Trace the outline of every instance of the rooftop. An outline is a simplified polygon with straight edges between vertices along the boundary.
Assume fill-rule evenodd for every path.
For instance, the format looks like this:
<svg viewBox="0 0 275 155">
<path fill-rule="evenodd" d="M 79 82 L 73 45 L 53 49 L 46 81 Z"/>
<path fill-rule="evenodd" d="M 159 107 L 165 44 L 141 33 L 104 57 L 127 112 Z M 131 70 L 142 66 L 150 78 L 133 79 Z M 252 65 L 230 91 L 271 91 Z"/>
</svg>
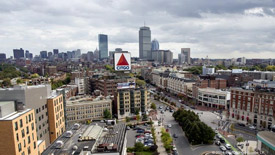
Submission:
<svg viewBox="0 0 275 155">
<path fill-rule="evenodd" d="M 19 117 L 24 114 L 32 110 L 33 109 L 27 109 L 23 111 L 18 111 L 12 112 L 12 113 L 1 118 L 0 117 L 0 121 L 6 121 L 4 120 L 8 121 L 16 119 L 18 117 Z"/>
<path fill-rule="evenodd" d="M 74 129 L 74 127 L 70 128 L 71 129 L 65 132 L 51 145 L 42 153 L 42 155 L 63 154 L 69 154 L 74 155 L 84 153 L 91 154 L 95 153 L 97 154 L 102 153 L 102 154 L 119 152 L 120 154 L 123 147 L 126 131 L 126 126 L 123 122 L 115 125 L 108 125 L 105 123 L 98 122 L 94 122 L 90 125 L 80 125 L 79 129 Z M 71 136 L 68 136 L 68 133 L 71 133 Z"/>
<path fill-rule="evenodd" d="M 110 102 L 112 101 L 109 96 L 105 97 L 101 96 L 95 97 L 97 98 L 88 95 L 85 95 L 81 96 L 74 96 L 70 98 L 66 101 L 66 105 L 69 106 L 67 105 L 83 104 L 87 104 L 98 103 L 103 102 L 105 101 Z"/>
<path fill-rule="evenodd" d="M 263 132 L 258 132 L 257 137 L 257 138 L 263 142 L 264 143 L 268 143 L 265 145 L 268 145 L 272 147 L 274 150 L 275 148 L 275 134 L 274 132 L 266 131 L 261 131 Z"/>
</svg>

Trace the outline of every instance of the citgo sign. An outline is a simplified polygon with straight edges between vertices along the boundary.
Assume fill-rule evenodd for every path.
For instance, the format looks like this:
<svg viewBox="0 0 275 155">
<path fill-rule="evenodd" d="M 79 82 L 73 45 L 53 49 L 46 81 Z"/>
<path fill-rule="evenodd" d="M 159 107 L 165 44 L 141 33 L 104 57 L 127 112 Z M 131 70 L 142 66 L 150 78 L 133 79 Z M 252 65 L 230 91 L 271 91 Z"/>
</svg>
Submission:
<svg viewBox="0 0 275 155">
<path fill-rule="evenodd" d="M 117 71 L 124 71 L 131 70 L 131 58 L 130 53 L 114 53 L 114 57 L 115 69 Z"/>
</svg>

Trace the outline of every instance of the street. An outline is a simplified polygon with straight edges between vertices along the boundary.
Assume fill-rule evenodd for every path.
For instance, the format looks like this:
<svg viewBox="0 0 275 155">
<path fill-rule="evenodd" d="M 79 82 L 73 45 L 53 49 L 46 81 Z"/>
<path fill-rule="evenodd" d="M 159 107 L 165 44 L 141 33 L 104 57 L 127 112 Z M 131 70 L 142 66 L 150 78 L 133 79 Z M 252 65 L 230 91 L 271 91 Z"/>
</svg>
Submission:
<svg viewBox="0 0 275 155">
<path fill-rule="evenodd" d="M 174 133 L 175 134 L 179 137 L 178 138 L 174 138 L 173 136 L 174 145 L 175 144 L 179 154 L 182 155 L 182 154 L 193 155 L 197 155 L 202 153 L 206 151 L 220 151 L 218 146 L 214 145 L 207 145 L 191 146 L 188 141 L 186 137 L 185 138 L 184 133 L 182 129 L 174 119 L 171 112 L 167 110 L 162 115 L 160 112 L 158 108 L 158 119 L 159 118 L 164 118 L 163 123 L 164 127 L 169 129 L 169 132 L 172 137 Z M 163 106 L 165 110 L 166 105 L 158 101 L 154 100 L 151 101 L 154 102 L 156 104 L 157 108 L 160 106 Z M 173 126 L 170 128 L 168 128 L 167 125 L 170 124 Z M 198 110 L 197 112 L 199 112 Z M 216 116 L 215 118 L 217 118 Z"/>
</svg>

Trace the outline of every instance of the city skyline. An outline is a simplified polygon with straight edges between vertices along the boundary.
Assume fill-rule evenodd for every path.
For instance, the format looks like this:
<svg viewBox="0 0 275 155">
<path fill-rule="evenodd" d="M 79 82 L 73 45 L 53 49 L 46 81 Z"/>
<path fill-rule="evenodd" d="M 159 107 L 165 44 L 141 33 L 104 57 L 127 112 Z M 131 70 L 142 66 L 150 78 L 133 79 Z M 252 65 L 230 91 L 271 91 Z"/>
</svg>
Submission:
<svg viewBox="0 0 275 155">
<path fill-rule="evenodd" d="M 13 49 L 23 48 L 24 50 L 28 50 L 36 56 L 42 51 L 51 51 L 56 48 L 63 52 L 79 49 L 84 53 L 98 48 L 98 41 L 97 36 L 102 33 L 109 35 L 109 52 L 119 47 L 128 51 L 135 57 L 139 57 L 138 32 L 145 20 L 147 26 L 151 29 L 152 37 L 157 39 L 161 45 L 161 49 L 170 50 L 174 53 L 174 59 L 180 52 L 181 48 L 191 48 L 192 52 L 191 57 L 205 58 L 208 54 L 208 58 L 231 58 L 235 57 L 260 58 L 274 58 L 275 52 L 274 28 L 275 26 L 275 5 L 274 1 L 248 1 L 244 2 L 235 0 L 228 2 L 213 1 L 209 2 L 191 1 L 183 1 L 175 0 L 168 3 L 164 1 L 140 1 L 133 3 L 126 1 L 72 1 L 69 5 L 64 1 L 29 1 L 23 2 L 10 1 L 8 4 L 6 1 L 0 1 L 1 8 L 0 19 L 2 24 L 0 26 L 0 53 L 6 53 L 8 58 L 13 55 Z"/>
</svg>

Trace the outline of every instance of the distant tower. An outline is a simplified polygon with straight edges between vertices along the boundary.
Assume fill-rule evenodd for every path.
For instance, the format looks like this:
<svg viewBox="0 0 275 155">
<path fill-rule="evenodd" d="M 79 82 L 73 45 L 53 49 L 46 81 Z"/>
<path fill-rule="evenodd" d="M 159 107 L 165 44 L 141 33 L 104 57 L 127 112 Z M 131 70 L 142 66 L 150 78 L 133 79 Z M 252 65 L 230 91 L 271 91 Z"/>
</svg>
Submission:
<svg viewBox="0 0 275 155">
<path fill-rule="evenodd" d="M 104 34 L 100 34 L 98 35 L 99 49 L 99 58 L 101 59 L 108 58 L 108 36 Z"/>
<path fill-rule="evenodd" d="M 182 63 L 191 64 L 190 52 L 190 48 L 181 48 L 182 61 L 181 59 Z"/>
<path fill-rule="evenodd" d="M 149 27 L 143 26 L 145 27 L 141 27 L 139 31 L 139 58 L 142 59 L 148 60 L 152 58 L 151 45 L 151 32 Z"/>
<path fill-rule="evenodd" d="M 159 50 L 159 43 L 155 38 L 152 42 L 152 43 L 151 47 L 152 51 Z"/>
</svg>

